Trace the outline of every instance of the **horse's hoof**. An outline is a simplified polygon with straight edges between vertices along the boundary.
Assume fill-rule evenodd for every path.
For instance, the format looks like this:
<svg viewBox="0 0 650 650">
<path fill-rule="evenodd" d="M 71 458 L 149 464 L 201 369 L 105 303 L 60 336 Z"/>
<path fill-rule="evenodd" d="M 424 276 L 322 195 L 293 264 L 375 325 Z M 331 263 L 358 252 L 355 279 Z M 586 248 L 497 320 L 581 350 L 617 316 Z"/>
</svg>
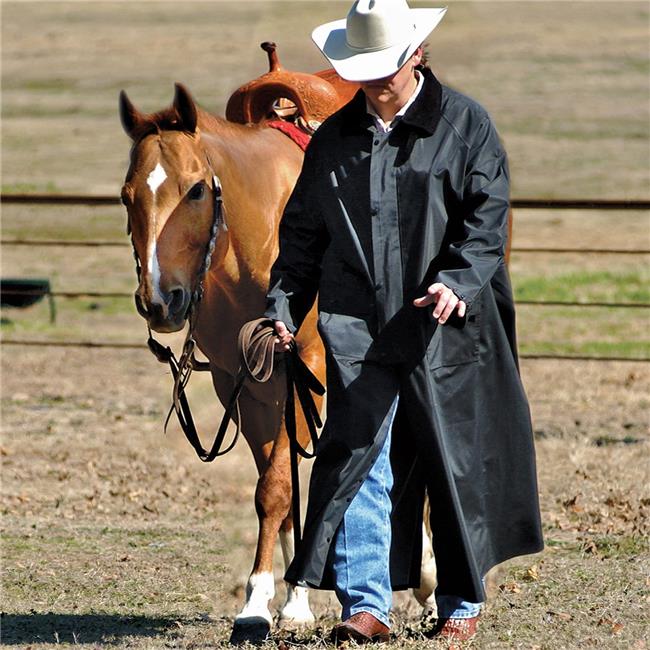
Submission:
<svg viewBox="0 0 650 650">
<path fill-rule="evenodd" d="M 265 618 L 258 616 L 239 618 L 234 623 L 230 639 L 230 644 L 237 645 L 247 643 L 255 645 L 260 645 L 266 641 L 270 634 L 270 624 Z"/>
</svg>

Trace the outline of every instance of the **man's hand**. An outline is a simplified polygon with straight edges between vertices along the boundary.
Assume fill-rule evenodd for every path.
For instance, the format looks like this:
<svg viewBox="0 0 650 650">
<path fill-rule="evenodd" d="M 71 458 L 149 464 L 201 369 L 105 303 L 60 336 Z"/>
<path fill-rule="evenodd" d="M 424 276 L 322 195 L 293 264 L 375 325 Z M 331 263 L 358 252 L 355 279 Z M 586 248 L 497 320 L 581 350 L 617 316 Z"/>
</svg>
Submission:
<svg viewBox="0 0 650 650">
<path fill-rule="evenodd" d="M 281 321 L 275 321 L 275 330 L 278 336 L 276 338 L 274 348 L 276 352 L 284 352 L 289 351 L 294 343 L 294 336 L 290 333 L 285 324 Z"/>
<path fill-rule="evenodd" d="M 456 308 L 458 316 L 462 318 L 466 312 L 466 303 L 458 298 L 447 286 L 441 283 L 434 283 L 428 287 L 426 296 L 415 299 L 412 303 L 417 307 L 426 307 L 434 302 L 436 306 L 433 312 L 433 316 L 441 325 L 445 323 Z"/>
</svg>

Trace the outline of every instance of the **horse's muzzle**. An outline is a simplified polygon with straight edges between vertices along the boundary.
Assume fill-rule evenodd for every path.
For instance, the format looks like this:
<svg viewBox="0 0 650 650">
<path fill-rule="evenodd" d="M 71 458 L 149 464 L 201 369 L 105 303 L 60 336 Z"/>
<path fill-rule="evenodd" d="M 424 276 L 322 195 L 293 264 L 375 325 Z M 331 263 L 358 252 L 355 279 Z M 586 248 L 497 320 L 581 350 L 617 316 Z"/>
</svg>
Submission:
<svg viewBox="0 0 650 650">
<path fill-rule="evenodd" d="M 137 311 L 148 323 L 152 330 L 162 333 L 169 333 L 178 331 L 183 328 L 186 318 L 191 296 L 189 292 L 180 286 L 168 292 L 160 292 L 157 296 L 163 300 L 147 301 L 138 290 L 135 294 L 135 303 Z"/>
</svg>

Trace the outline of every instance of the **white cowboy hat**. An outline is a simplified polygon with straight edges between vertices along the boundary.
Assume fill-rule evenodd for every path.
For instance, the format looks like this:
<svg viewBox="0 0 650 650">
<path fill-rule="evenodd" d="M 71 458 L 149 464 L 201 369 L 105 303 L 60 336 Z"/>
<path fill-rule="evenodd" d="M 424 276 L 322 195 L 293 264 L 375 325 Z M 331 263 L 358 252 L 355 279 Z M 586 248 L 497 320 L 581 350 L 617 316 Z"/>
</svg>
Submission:
<svg viewBox="0 0 650 650">
<path fill-rule="evenodd" d="M 402 67 L 417 48 L 441 21 L 448 8 L 410 8 L 405 0 L 356 0 L 346 18 L 318 26 L 312 33 L 312 38 L 340 76 L 350 81 L 362 81 L 387 77 Z"/>
</svg>

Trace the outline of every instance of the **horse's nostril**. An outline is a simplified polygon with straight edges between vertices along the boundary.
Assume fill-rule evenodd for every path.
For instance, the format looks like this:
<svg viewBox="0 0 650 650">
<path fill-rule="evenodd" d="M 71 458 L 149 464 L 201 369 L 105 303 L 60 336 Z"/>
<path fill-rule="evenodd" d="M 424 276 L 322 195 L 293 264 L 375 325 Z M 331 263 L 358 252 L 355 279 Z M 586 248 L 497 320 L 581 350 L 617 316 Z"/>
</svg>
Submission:
<svg viewBox="0 0 650 650">
<path fill-rule="evenodd" d="M 185 305 L 185 301 L 186 293 L 184 289 L 180 288 L 175 288 L 170 293 L 170 299 L 168 304 L 169 314 L 176 314 L 182 310 Z"/>
</svg>

